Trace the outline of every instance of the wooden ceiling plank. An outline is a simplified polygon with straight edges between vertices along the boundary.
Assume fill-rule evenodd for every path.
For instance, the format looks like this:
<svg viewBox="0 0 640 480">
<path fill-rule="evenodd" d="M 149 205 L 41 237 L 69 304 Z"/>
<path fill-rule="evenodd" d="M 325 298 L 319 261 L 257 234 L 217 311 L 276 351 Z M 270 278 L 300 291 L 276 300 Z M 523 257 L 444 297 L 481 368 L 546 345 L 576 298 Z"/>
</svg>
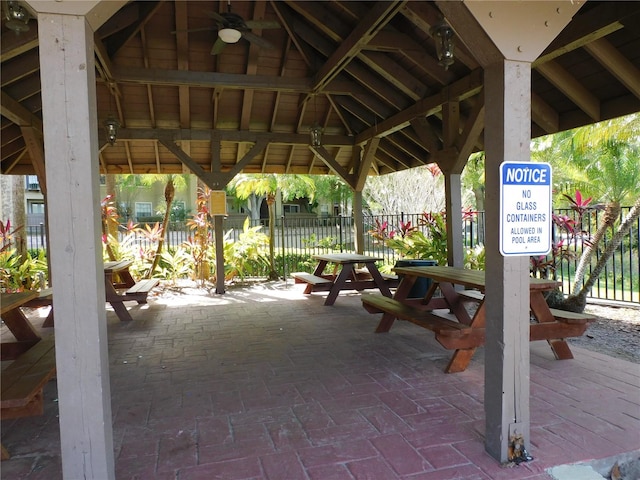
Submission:
<svg viewBox="0 0 640 480">
<path fill-rule="evenodd" d="M 640 70 L 624 56 L 605 39 L 599 39 L 583 46 L 587 51 L 628 89 L 637 97 L 640 98 Z"/>
<path fill-rule="evenodd" d="M 350 89 L 348 93 L 358 92 L 362 95 L 367 95 L 371 102 L 377 102 L 381 99 L 398 110 L 404 108 L 409 102 L 407 98 L 395 89 L 390 89 L 389 84 L 385 82 L 367 68 L 362 65 L 361 61 L 355 61 L 348 64 L 340 75 L 334 76 L 331 81 L 326 83 L 322 89 L 322 93 L 329 94 L 337 94 L 341 93 L 342 87 L 338 90 L 332 90 L 328 87 L 336 85 L 335 81 L 339 79 L 343 80 L 344 84 L 349 81 L 353 85 Z M 299 33 L 300 37 L 313 46 L 319 52 L 323 55 L 329 56 L 333 49 L 333 45 L 325 38 L 318 33 L 303 26 Z M 348 79 L 347 74 L 361 84 L 359 85 Z"/>
<path fill-rule="evenodd" d="M 43 127 L 42 121 L 25 108 L 18 102 L 11 97 L 3 90 L 0 97 L 0 113 L 14 123 L 20 126 L 32 126 L 42 133 Z"/>
<path fill-rule="evenodd" d="M 39 43 L 38 36 L 37 22 L 31 22 L 29 31 L 17 35 L 12 31 L 8 30 L 2 34 L 0 41 L 0 61 L 5 62 L 38 47 Z"/>
<path fill-rule="evenodd" d="M 119 51 L 126 44 L 140 32 L 147 23 L 163 5 L 165 1 L 146 1 L 135 3 L 140 7 L 137 11 L 138 18 L 136 22 L 130 24 L 125 28 L 120 30 L 117 34 L 109 36 L 108 40 L 105 42 L 110 59 L 113 58 Z M 133 3 L 124 8 L 130 8 L 137 5 Z"/>
<path fill-rule="evenodd" d="M 398 0 L 391 2 L 375 2 L 358 24 L 351 32 L 347 38 L 342 41 L 338 47 L 327 60 L 314 77 L 314 81 L 313 92 L 322 91 L 325 85 L 341 71 L 355 57 L 374 35 L 390 21 L 398 10 L 406 3 L 406 0 Z"/>
<path fill-rule="evenodd" d="M 483 81 L 483 74 L 482 69 L 478 69 L 442 90 L 438 93 L 417 102 L 408 108 L 384 120 L 375 126 L 359 133 L 356 137 L 355 144 L 363 143 L 374 136 L 385 136 L 404 128 L 409 125 L 411 120 L 423 116 L 429 116 L 441 110 L 442 106 L 446 101 L 456 99 L 463 100 L 478 93 L 482 89 Z"/>
<path fill-rule="evenodd" d="M 125 151 L 127 160 L 127 163 L 129 168 L 129 172 L 128 173 L 134 174 L 135 170 L 133 164 L 131 151 L 130 147 L 129 142 L 124 142 Z"/>
<path fill-rule="evenodd" d="M 626 2 L 604 2 L 573 19 L 534 62 L 533 67 L 549 61 L 575 49 L 580 48 L 593 41 L 606 36 L 622 28 L 624 19 L 640 12 L 640 2 Z"/>
<path fill-rule="evenodd" d="M 147 100 L 148 102 L 150 123 L 152 127 L 156 128 L 156 123 L 155 106 L 152 85 L 146 85 Z M 147 50 L 146 32 L 143 28 L 140 33 L 142 48 L 143 56 L 143 60 L 145 68 L 149 68 L 149 60 Z"/>
<path fill-rule="evenodd" d="M 428 76 L 432 78 L 440 85 L 445 85 L 454 81 L 456 77 L 452 70 L 446 70 L 439 65 L 437 59 L 432 56 L 419 44 L 403 33 L 385 29 L 379 32 L 367 45 L 367 49 L 399 50 Z"/>
<path fill-rule="evenodd" d="M 600 120 L 600 109 L 599 100 L 592 94 L 574 77 L 567 71 L 554 61 L 550 61 L 543 64 L 538 65 L 536 70 L 542 75 L 580 108 L 584 111 L 596 122 Z"/>
<path fill-rule="evenodd" d="M 39 71 L 39 58 L 37 52 L 34 50 L 33 54 L 23 55 L 16 58 L 11 62 L 7 62 L 2 65 L 2 74 L 0 77 L 2 87 L 15 82 Z"/>
<path fill-rule="evenodd" d="M 382 77 L 393 84 L 403 93 L 414 101 L 417 101 L 430 93 L 429 88 L 385 54 L 377 52 L 364 52 L 358 55 L 359 59 Z"/>
<path fill-rule="evenodd" d="M 177 69 L 180 71 L 189 71 L 189 61 L 188 57 L 189 49 L 188 30 L 187 13 L 188 2 L 173 2 L 174 8 L 175 16 Z M 190 128 L 190 91 L 188 86 L 184 85 L 178 86 L 179 110 L 179 120 L 181 128 Z"/>
</svg>

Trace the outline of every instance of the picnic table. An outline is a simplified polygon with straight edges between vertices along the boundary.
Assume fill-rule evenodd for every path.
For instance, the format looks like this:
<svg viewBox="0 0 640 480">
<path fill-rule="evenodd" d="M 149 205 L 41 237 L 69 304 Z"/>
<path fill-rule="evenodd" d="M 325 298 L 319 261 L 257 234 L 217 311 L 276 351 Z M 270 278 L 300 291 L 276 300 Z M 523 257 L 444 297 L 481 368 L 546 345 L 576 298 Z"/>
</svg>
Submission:
<svg viewBox="0 0 640 480">
<path fill-rule="evenodd" d="M 477 347 L 484 345 L 486 316 L 485 301 L 485 272 L 444 266 L 426 266 L 422 267 L 395 267 L 394 272 L 403 277 L 392 299 L 375 294 L 362 297 L 363 306 L 371 313 L 384 313 L 376 329 L 376 333 L 388 332 L 396 319 L 406 320 L 434 332 L 436 340 L 444 347 L 455 351 L 445 371 L 449 373 L 465 371 Z M 572 359 L 573 355 L 565 338 L 580 336 L 584 333 L 589 322 L 595 320 L 594 316 L 551 309 L 546 303 L 544 292 L 557 288 L 558 282 L 548 279 L 530 278 L 530 312 L 533 320 L 530 325 L 530 341 L 547 340 L 556 359 Z M 411 299 L 407 296 L 416 278 L 431 278 L 432 283 L 424 298 Z M 478 305 L 472 316 L 464 305 L 472 301 Z M 466 290 L 456 290 L 456 285 L 463 286 Z M 439 290 L 442 296 L 434 296 Z"/>
<path fill-rule="evenodd" d="M 139 304 L 147 303 L 147 298 L 149 291 L 159 283 L 159 279 L 146 279 L 136 282 L 129 271 L 132 261 L 126 260 L 120 261 L 112 261 L 104 263 L 105 287 L 106 301 L 111 304 L 115 312 L 121 321 L 131 321 L 132 317 L 124 304 L 125 301 L 135 301 Z"/>
<path fill-rule="evenodd" d="M 2 361 L 14 359 L 40 341 L 41 337 L 20 308 L 39 295 L 37 291 L 24 291 L 16 293 L 0 293 L 0 316 L 9 330 L 14 335 L 16 341 L 12 342 L 2 342 L 0 356 Z"/>
<path fill-rule="evenodd" d="M 395 275 L 383 275 L 374 263 L 383 259 L 352 253 L 336 253 L 331 254 L 316 255 L 312 256 L 318 263 L 313 273 L 295 272 L 291 274 L 297 283 L 306 283 L 305 294 L 320 291 L 328 291 L 329 293 L 325 301 L 325 305 L 333 305 L 342 290 L 353 290 L 378 289 L 383 296 L 391 297 L 390 287 L 397 286 L 398 280 Z M 324 273 L 325 269 L 329 263 L 336 265 L 332 273 Z M 364 264 L 365 270 L 356 269 L 357 264 Z"/>
</svg>

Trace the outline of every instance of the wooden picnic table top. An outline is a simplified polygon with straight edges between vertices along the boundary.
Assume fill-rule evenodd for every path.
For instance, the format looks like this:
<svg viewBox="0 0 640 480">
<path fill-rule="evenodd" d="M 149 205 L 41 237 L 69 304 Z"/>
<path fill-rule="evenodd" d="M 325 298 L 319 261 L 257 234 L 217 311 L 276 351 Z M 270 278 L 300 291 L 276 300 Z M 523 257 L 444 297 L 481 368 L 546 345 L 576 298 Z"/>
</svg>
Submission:
<svg viewBox="0 0 640 480">
<path fill-rule="evenodd" d="M 3 314 L 21 306 L 38 296 L 38 292 L 29 290 L 15 293 L 1 293 L 0 302 L 0 314 Z"/>
<path fill-rule="evenodd" d="M 333 253 L 327 254 L 313 255 L 313 258 L 317 260 L 339 264 L 360 263 L 370 263 L 383 260 L 382 258 L 375 257 L 353 253 Z"/>
<path fill-rule="evenodd" d="M 121 260 L 117 261 L 109 261 L 104 263 L 104 269 L 105 273 L 111 273 L 120 271 L 128 269 L 133 263 L 131 260 Z"/>
<path fill-rule="evenodd" d="M 412 266 L 410 267 L 394 267 L 393 269 L 396 274 L 430 278 L 437 282 L 446 282 L 459 285 L 463 285 L 470 288 L 475 288 L 484 292 L 485 288 L 485 271 L 481 270 L 473 270 L 444 266 Z M 561 284 L 554 280 L 530 277 L 530 290 L 552 290 Z"/>
</svg>

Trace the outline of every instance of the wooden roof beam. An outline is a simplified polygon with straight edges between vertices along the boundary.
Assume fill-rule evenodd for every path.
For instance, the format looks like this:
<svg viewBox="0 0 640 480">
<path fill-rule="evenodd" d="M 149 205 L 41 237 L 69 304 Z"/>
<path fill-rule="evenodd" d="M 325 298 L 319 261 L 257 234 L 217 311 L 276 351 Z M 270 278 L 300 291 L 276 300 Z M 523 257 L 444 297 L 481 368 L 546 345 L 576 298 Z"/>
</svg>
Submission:
<svg viewBox="0 0 640 480">
<path fill-rule="evenodd" d="M 627 59 L 605 39 L 599 39 L 583 46 L 587 51 L 628 89 L 637 97 L 640 98 L 640 70 L 632 63 Z"/>
<path fill-rule="evenodd" d="M 341 42 L 339 46 L 328 59 L 314 77 L 314 81 L 313 90 L 317 92 L 323 90 L 324 86 L 350 63 L 353 58 L 359 54 L 361 50 L 377 32 L 384 27 L 404 4 L 407 0 L 398 0 L 391 2 L 375 2 L 355 28 L 351 32 L 348 37 Z"/>
<path fill-rule="evenodd" d="M 539 96 L 532 91 L 531 104 L 531 109 L 532 121 L 544 129 L 545 132 L 550 133 L 555 133 L 559 131 L 560 125 L 559 126 L 560 120 L 558 112 L 549 105 Z"/>
<path fill-rule="evenodd" d="M 429 116 L 441 110 L 442 106 L 446 101 L 457 99 L 462 100 L 470 97 L 476 94 L 482 89 L 483 81 L 483 73 L 481 69 L 477 69 L 469 75 L 446 87 L 436 94 L 421 100 L 408 108 L 384 120 L 375 126 L 371 127 L 357 135 L 355 142 L 357 144 L 363 143 L 375 136 L 383 137 L 408 126 L 413 119 L 423 116 Z"/>
<path fill-rule="evenodd" d="M 294 93 L 308 93 L 311 89 L 311 78 L 295 78 L 258 75 L 252 76 L 241 74 L 187 71 L 150 68 L 130 67 L 115 67 L 114 69 L 114 80 L 120 83 L 128 83 L 158 85 L 202 87 L 207 88 L 252 89 L 270 91 L 278 91 Z"/>
<path fill-rule="evenodd" d="M 597 122 L 601 119 L 599 100 L 592 94 L 574 77 L 567 71 L 555 62 L 551 61 L 537 66 L 536 70 L 571 100 L 581 109 L 587 113 L 591 119 Z"/>
</svg>

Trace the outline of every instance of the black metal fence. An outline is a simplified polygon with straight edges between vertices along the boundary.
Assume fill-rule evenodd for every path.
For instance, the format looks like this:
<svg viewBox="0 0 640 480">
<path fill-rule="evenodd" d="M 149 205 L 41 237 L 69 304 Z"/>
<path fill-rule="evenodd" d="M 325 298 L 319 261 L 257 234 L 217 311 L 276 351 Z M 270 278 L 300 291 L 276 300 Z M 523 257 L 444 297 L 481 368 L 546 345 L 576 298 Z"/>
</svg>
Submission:
<svg viewBox="0 0 640 480">
<path fill-rule="evenodd" d="M 280 217 L 276 221 L 274 246 L 276 253 L 284 259 L 291 257 L 303 257 L 331 251 L 353 251 L 355 247 L 353 220 L 349 217 L 297 218 Z M 640 303 L 640 266 L 639 262 L 640 222 L 640 218 L 633 223 L 630 230 L 616 250 L 591 292 L 591 297 L 615 301 Z M 576 253 L 576 259 L 569 261 L 557 261 L 556 277 L 562 284 L 563 292 L 570 292 L 579 258 L 595 230 L 601 211 L 593 210 L 588 214 L 589 221 L 583 223 L 584 234 L 571 237 L 571 247 Z M 463 245 L 468 248 L 484 243 L 484 212 L 479 212 L 476 216 L 465 219 L 463 226 Z M 420 214 L 400 214 L 394 215 L 364 216 L 365 232 L 375 230 L 377 225 L 385 222 L 394 229 L 404 222 L 419 227 Z M 382 257 L 385 264 L 393 264 L 398 259 L 396 253 L 366 233 L 364 239 L 364 253 Z M 169 248 L 176 248 L 186 241 L 192 233 L 183 221 L 169 224 L 165 245 Z M 43 225 L 27 227 L 29 249 L 46 248 L 46 233 Z M 242 231 L 243 219 L 229 218 L 224 221 L 225 232 L 236 242 Z M 578 222 L 577 213 L 570 209 L 557 209 L 554 213 L 568 216 Z M 298 267 L 292 263 L 279 266 L 285 277 Z M 135 239 L 143 247 L 150 246 L 150 241 L 141 235 Z M 261 225 L 265 234 L 268 230 L 264 220 L 251 222 L 251 226 Z M 554 229 L 554 242 L 564 238 L 563 233 Z M 630 207 L 623 207 L 621 214 L 622 219 L 629 212 Z M 594 252 L 593 266 L 600 252 Z"/>
</svg>

